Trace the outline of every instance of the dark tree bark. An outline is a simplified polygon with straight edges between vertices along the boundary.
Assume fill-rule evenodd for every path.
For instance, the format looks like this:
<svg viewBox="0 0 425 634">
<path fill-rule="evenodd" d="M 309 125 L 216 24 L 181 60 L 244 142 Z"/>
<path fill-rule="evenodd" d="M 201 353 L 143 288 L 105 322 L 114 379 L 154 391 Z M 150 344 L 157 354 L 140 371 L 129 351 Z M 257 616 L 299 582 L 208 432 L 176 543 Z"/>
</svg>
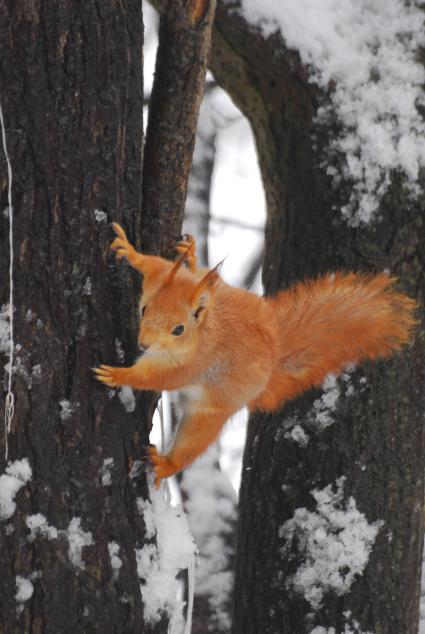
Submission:
<svg viewBox="0 0 425 634">
<path fill-rule="evenodd" d="M 251 418 L 245 455 L 241 493 L 233 632 L 240 634 L 284 632 L 307 634 L 316 626 L 333 627 L 338 634 L 357 620 L 362 630 L 389 634 L 417 632 L 421 561 L 423 539 L 424 457 L 424 331 L 420 324 L 413 345 L 389 361 L 363 365 L 338 386 L 341 395 L 331 413 L 334 423 L 321 432 L 314 421 L 320 390 L 305 396 L 273 416 L 258 415 Z M 411 204 L 404 193 L 402 178 L 395 176 L 374 223 L 356 228 L 349 227 L 338 210 L 345 197 L 344 184 L 336 191 L 319 166 L 321 157 L 314 151 L 314 136 L 324 146 L 336 132 L 331 128 L 318 128 L 313 119 L 319 105 L 327 102 L 328 96 L 311 83 L 296 51 L 288 51 L 279 34 L 265 40 L 222 2 L 217 9 L 211 65 L 216 78 L 250 120 L 255 135 L 268 206 L 268 218 L 264 275 L 266 292 L 271 293 L 298 280 L 336 269 L 381 270 L 386 267 L 401 278 L 401 286 L 423 303 L 425 284 L 422 264 L 425 251 L 424 195 Z M 291 540 L 282 528 L 298 508 L 317 510 L 311 491 L 335 484 L 341 476 L 346 476 L 340 508 L 344 509 L 351 495 L 369 523 L 382 522 L 366 568 L 344 595 L 325 591 L 321 608 L 315 610 L 293 586 L 293 576 L 305 557 L 296 539 Z M 297 422 L 308 436 L 308 443 L 297 443 L 291 431 Z"/>
<path fill-rule="evenodd" d="M 130 276 L 128 267 L 117 267 L 108 253 L 111 219 L 124 225 L 131 240 L 151 252 L 169 255 L 173 238 L 179 237 L 198 106 L 201 99 L 215 3 L 198 0 L 170 4 L 168 36 L 180 31 L 180 46 L 165 73 L 159 64 L 144 172 L 145 202 L 142 214 L 142 54 L 143 28 L 140 2 L 54 3 L 17 3 L 0 1 L 0 96 L 6 123 L 6 134 L 14 176 L 15 320 L 16 360 L 13 378 L 16 410 L 9 439 L 9 471 L 0 484 L 17 484 L 11 475 L 21 459 L 27 459 L 33 476 L 20 484 L 14 512 L 0 508 L 0 556 L 2 571 L 0 599 L 0 632 L 103 632 L 165 632 L 169 624 L 166 615 L 157 625 L 146 625 L 135 550 L 146 544 L 145 526 L 138 499 L 148 497 L 145 475 L 139 468 L 155 401 L 150 395 L 133 398 L 104 388 L 91 379 L 90 368 L 102 362 L 132 362 L 136 354 L 136 300 L 140 281 Z M 9 263 L 6 176 L 1 177 L 0 272 L 6 280 Z M 185 107 L 173 106 L 161 81 L 178 88 Z M 196 82 L 183 82 L 196 65 Z M 1 305 L 7 303 L 8 286 L 0 292 Z M 159 204 L 153 193 L 166 182 Z M 4 155 L 0 156 L 1 174 L 7 175 Z M 170 38 L 162 37 L 169 56 Z M 179 168 L 169 159 L 171 150 Z M 30 531 L 36 522 L 44 528 Z M 2 475 L 6 466 L 0 458 Z"/>
<path fill-rule="evenodd" d="M 132 481 L 128 476 L 129 468 L 147 442 L 146 429 L 137 422 L 142 417 L 139 405 L 134 413 L 127 413 L 117 395 L 104 389 L 90 377 L 90 367 L 107 360 L 116 360 L 124 349 L 127 363 L 134 359 L 136 335 L 134 285 L 125 268 L 117 268 L 108 254 L 111 219 L 124 223 L 132 238 L 140 225 L 141 207 L 142 106 L 142 55 L 143 29 L 140 2 L 131 0 L 116 4 L 107 0 L 95 3 L 0 2 L 0 92 L 14 177 L 15 255 L 15 338 L 18 345 L 13 387 L 17 405 L 9 440 L 9 459 L 13 462 L 27 457 L 33 477 L 16 495 L 17 511 L 0 525 L 1 590 L 0 595 L 0 631 L 6 633 L 145 632 L 142 603 L 134 549 L 144 543 L 144 518 L 137 512 L 136 498 L 147 494 L 144 478 Z M 31 542 L 27 517 L 41 513 L 57 532 L 55 539 L 39 533 Z M 9 262 L 8 221 L 3 212 L 0 217 L 1 247 L 0 268 L 2 280 L 6 280 Z M 32 579 L 33 595 L 24 601 L 17 600 L 17 577 Z M 81 559 L 70 551 L 70 526 L 76 534 L 80 523 L 82 542 Z M 115 579 L 108 547 L 114 541 L 118 546 L 122 565 Z M 6 165 L 1 151 L 1 210 L 7 206 Z M 1 304 L 9 301 L 6 283 L 1 289 Z M 2 474 L 5 468 L 3 452 L 0 457 Z M 110 482 L 105 476 L 109 464 Z"/>
<path fill-rule="evenodd" d="M 192 161 L 199 110 L 204 92 L 205 77 L 211 44 L 211 34 L 217 0 L 169 0 L 160 21 L 159 38 L 154 85 L 151 98 L 145 150 L 145 160 L 143 180 L 143 228 L 146 239 L 142 241 L 143 251 L 152 251 L 150 236 L 154 235 L 158 244 L 156 253 L 173 255 L 170 239 L 179 240 L 186 198 L 189 174 Z"/>
</svg>

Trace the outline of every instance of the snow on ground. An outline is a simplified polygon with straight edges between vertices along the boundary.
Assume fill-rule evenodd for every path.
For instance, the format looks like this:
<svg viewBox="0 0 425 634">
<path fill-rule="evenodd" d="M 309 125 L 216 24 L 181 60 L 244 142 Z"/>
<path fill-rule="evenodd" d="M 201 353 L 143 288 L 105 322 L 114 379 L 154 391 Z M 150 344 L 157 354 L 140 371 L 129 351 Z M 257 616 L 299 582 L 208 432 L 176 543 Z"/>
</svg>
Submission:
<svg viewBox="0 0 425 634">
<path fill-rule="evenodd" d="M 357 576 L 362 574 L 382 522 L 369 523 L 364 514 L 358 511 L 355 499 L 351 497 L 344 501 L 344 483 L 346 478 L 343 476 L 336 481 L 336 492 L 331 484 L 321 490 L 315 488 L 311 493 L 316 502 L 316 511 L 312 512 L 304 508 L 297 509 L 293 517 L 282 525 L 279 530 L 279 537 L 286 539 L 281 553 L 290 557 L 292 544 L 296 542 L 298 551 L 302 554 L 304 560 L 293 576 L 290 583 L 296 591 L 301 592 L 315 611 L 320 608 L 324 594 L 330 590 L 341 596 L 348 591 Z"/>
<path fill-rule="evenodd" d="M 425 81 L 425 70 L 418 58 L 418 49 L 425 44 L 424 15 L 419 2 L 406 2 L 400 0 L 282 0 L 242 0 L 242 11 L 247 20 L 261 28 L 266 36 L 280 29 L 288 48 L 298 49 L 304 63 L 310 66 L 311 79 L 325 89 L 334 82 L 330 108 L 319 109 L 318 118 L 324 122 L 333 110 L 342 124 L 342 130 L 329 149 L 331 153 L 342 154 L 345 158 L 343 176 L 354 183 L 350 201 L 342 211 L 353 226 L 371 220 L 382 196 L 388 187 L 392 170 L 401 170 L 406 177 L 414 193 L 420 168 L 425 166 L 424 121 L 416 106 L 424 107 L 423 85 Z M 329 169 L 329 173 L 338 180 L 341 175 Z"/>
</svg>

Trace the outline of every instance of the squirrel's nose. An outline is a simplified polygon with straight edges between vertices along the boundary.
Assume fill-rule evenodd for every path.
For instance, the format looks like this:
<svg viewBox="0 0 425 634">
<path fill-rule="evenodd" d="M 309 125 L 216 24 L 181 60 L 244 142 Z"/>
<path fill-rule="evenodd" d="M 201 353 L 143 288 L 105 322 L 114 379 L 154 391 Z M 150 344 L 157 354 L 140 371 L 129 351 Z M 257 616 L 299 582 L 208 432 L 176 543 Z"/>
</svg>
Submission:
<svg viewBox="0 0 425 634">
<path fill-rule="evenodd" d="M 138 343 L 139 349 L 142 353 L 142 354 L 148 350 L 149 346 L 144 344 L 140 341 Z"/>
</svg>

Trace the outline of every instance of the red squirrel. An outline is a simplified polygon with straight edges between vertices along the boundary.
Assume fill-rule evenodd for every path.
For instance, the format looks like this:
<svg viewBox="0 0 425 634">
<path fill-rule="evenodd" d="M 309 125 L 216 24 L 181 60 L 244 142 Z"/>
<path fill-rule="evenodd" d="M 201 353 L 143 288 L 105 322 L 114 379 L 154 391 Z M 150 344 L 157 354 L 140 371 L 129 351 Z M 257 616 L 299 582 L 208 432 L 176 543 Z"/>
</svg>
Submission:
<svg viewBox="0 0 425 634">
<path fill-rule="evenodd" d="M 298 284 L 271 297 L 261 297 L 251 292 L 228 285 L 220 277 L 217 267 L 211 270 L 198 268 L 194 241 L 190 236 L 175 247 L 179 255 L 177 262 L 138 253 L 129 242 L 121 225 L 112 224 L 117 236 L 111 246 L 118 258 L 124 258 L 143 275 L 143 287 L 140 305 L 141 318 L 138 342 L 143 353 L 132 367 L 114 367 L 102 365 L 94 370 L 98 380 L 109 386 L 127 386 L 143 390 L 178 390 L 184 395 L 185 411 L 172 447 L 166 455 L 159 455 L 155 446 L 148 449 L 155 474 L 155 484 L 188 466 L 216 439 L 225 422 L 245 405 L 250 410 L 274 411 L 286 401 L 323 382 L 327 374 L 339 372 L 346 364 L 386 357 L 409 341 L 415 322 L 415 301 L 394 289 L 395 279 L 385 274 L 371 275 L 339 272 Z"/>
</svg>

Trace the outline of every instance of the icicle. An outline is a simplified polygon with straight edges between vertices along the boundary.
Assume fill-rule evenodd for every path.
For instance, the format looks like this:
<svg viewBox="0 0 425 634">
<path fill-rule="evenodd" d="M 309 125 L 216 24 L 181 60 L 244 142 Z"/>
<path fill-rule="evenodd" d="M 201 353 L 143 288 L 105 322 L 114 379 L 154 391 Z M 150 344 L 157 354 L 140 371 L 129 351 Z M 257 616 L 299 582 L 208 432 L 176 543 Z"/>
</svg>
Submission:
<svg viewBox="0 0 425 634">
<path fill-rule="evenodd" d="M 194 553 L 192 557 L 188 570 L 188 603 L 186 621 L 183 634 L 191 634 L 192 624 L 192 619 L 194 599 L 195 583 L 195 573 L 196 557 Z M 169 408 L 169 402 L 164 397 L 166 393 L 162 393 L 161 398 L 158 404 L 158 412 L 160 421 L 161 439 L 161 453 L 164 453 L 165 449 L 165 444 L 164 401 Z M 162 481 L 165 500 L 168 505 L 171 501 L 171 493 L 168 479 Z M 168 634 L 174 634 L 174 627 L 173 618 L 171 618 L 168 628 Z"/>
<path fill-rule="evenodd" d="M 12 391 L 12 380 L 14 357 L 14 329 L 13 276 L 14 253 L 13 244 L 13 219 L 12 188 L 13 176 L 11 163 L 7 148 L 6 134 L 2 106 L 0 100 L 0 119 L 2 131 L 2 138 L 4 154 L 6 159 L 8 174 L 8 198 L 9 220 L 9 241 L 10 253 L 9 276 L 9 338 L 10 344 L 8 374 L 8 389 L 5 401 L 4 432 L 5 432 L 5 459 L 7 462 L 8 456 L 8 438 L 14 413 L 14 395 Z"/>
<path fill-rule="evenodd" d="M 163 454 L 165 450 L 165 434 L 164 411 L 163 402 L 164 396 L 164 392 L 163 392 L 159 401 L 158 406 L 158 412 L 160 421 L 161 439 L 161 454 Z M 169 485 L 168 480 L 162 480 L 165 500 L 168 505 L 171 501 L 171 494 Z"/>
<path fill-rule="evenodd" d="M 192 624 L 192 619 L 194 599 L 195 583 L 195 569 L 196 557 L 197 556 L 193 555 L 188 570 L 188 603 L 185 628 L 183 634 L 191 634 Z"/>
</svg>

